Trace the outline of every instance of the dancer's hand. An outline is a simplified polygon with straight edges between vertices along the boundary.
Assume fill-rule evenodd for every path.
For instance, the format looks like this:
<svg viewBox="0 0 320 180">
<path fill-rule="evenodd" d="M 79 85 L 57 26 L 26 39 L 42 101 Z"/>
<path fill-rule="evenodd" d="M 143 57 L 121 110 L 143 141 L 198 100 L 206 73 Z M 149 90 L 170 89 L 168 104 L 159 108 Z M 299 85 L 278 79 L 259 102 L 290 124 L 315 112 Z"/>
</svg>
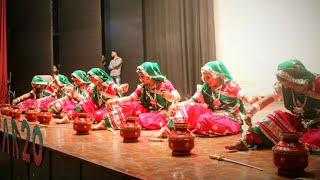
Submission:
<svg viewBox="0 0 320 180">
<path fill-rule="evenodd" d="M 128 91 L 129 87 L 129 84 L 125 83 L 126 84 L 121 84 L 120 86 L 120 90 L 121 92 L 119 93 L 124 93 Z"/>
<path fill-rule="evenodd" d="M 164 89 L 162 90 L 161 91 L 161 96 L 166 99 L 169 100 L 171 100 L 173 96 L 169 91 L 170 90 Z"/>
<path fill-rule="evenodd" d="M 51 102 L 46 106 L 49 108 L 51 108 L 56 102 L 57 101 L 53 101 Z"/>
<path fill-rule="evenodd" d="M 179 106 L 178 108 L 177 104 L 174 103 L 170 105 L 168 109 L 168 112 L 169 116 L 175 116 L 179 109 Z"/>
<path fill-rule="evenodd" d="M 248 103 L 252 104 L 262 99 L 262 97 L 260 96 L 252 96 L 249 98 L 249 102 Z"/>
<path fill-rule="evenodd" d="M 51 102 L 46 106 L 49 108 L 51 108 L 53 106 L 53 102 Z"/>
<path fill-rule="evenodd" d="M 119 102 L 118 98 L 115 98 L 107 100 L 106 105 L 107 108 L 112 109 L 112 106 L 117 104 Z"/>
<path fill-rule="evenodd" d="M 14 99 L 12 102 L 13 105 L 17 105 L 15 104 L 19 103 L 18 99 Z"/>
<path fill-rule="evenodd" d="M 73 87 L 67 86 L 68 87 L 63 87 L 62 90 L 68 92 L 68 93 L 72 93 L 74 91 Z"/>
<path fill-rule="evenodd" d="M 252 126 L 252 114 L 248 113 L 247 113 L 244 118 L 245 123 L 249 126 Z"/>
</svg>

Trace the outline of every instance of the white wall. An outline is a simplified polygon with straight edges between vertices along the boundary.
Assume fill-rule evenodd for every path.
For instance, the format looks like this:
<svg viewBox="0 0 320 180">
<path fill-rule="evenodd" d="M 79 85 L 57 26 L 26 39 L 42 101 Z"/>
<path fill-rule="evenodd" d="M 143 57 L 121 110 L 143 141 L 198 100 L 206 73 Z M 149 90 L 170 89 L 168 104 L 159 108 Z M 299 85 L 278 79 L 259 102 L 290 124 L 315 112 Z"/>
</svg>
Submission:
<svg viewBox="0 0 320 180">
<path fill-rule="evenodd" d="M 275 75 L 277 65 L 281 62 L 288 59 L 300 59 L 305 65 L 311 71 L 320 73 L 320 65 L 319 61 L 320 55 L 320 0 L 224 0 L 214 0 L 215 19 L 217 54 L 217 59 L 222 60 L 237 81 L 252 94 L 258 94 L 262 95 L 271 91 L 273 84 L 276 80 Z"/>
</svg>

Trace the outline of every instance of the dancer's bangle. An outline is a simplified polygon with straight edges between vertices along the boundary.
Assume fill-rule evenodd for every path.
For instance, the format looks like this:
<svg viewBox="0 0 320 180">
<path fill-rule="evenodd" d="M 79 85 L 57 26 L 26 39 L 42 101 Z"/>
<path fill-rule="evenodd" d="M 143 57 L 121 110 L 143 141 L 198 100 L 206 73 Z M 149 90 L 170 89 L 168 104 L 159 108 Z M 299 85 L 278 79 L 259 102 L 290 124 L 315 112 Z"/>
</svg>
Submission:
<svg viewBox="0 0 320 180">
<path fill-rule="evenodd" d="M 260 105 L 256 103 L 254 103 L 253 105 L 252 103 L 252 108 L 253 106 L 256 110 L 256 112 L 260 111 L 261 109 Z"/>
<path fill-rule="evenodd" d="M 116 104 L 119 105 L 122 103 L 122 100 L 119 98 L 116 99 Z"/>
<path fill-rule="evenodd" d="M 251 106 L 251 108 L 246 111 L 246 114 L 250 114 L 253 115 L 261 109 L 259 104 L 255 103 Z"/>
<path fill-rule="evenodd" d="M 164 132 L 170 133 L 171 132 L 169 128 L 165 127 L 162 128 L 164 128 Z"/>
</svg>

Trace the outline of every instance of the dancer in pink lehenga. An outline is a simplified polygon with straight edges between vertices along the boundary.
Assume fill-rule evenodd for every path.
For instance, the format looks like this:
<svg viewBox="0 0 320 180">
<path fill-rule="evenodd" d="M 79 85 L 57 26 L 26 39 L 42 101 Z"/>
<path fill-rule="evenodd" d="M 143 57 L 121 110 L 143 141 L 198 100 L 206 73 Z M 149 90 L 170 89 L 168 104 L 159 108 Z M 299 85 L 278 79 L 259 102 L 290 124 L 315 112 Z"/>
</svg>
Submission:
<svg viewBox="0 0 320 180">
<path fill-rule="evenodd" d="M 227 149 L 234 150 L 241 150 L 246 151 L 250 147 L 255 145 L 258 147 L 271 147 L 278 143 L 280 139 L 280 132 L 302 132 L 301 142 L 308 146 L 311 151 L 311 153 L 320 154 L 320 77 L 318 74 L 308 71 L 302 63 L 298 60 L 289 60 L 278 65 L 278 71 L 276 75 L 278 80 L 276 84 L 274 93 L 266 96 L 262 99 L 251 106 L 248 110 L 244 119 L 246 123 L 250 128 L 243 138 L 238 140 L 234 144 L 226 146 Z M 253 115 L 261 109 L 272 103 L 273 102 L 283 96 L 284 105 L 290 112 L 276 110 L 259 121 L 252 127 L 251 119 Z"/>
<path fill-rule="evenodd" d="M 155 134 L 154 137 L 166 136 L 173 128 L 174 121 L 181 121 L 190 123 L 189 130 L 190 130 L 197 134 L 210 137 L 224 135 L 237 134 L 241 131 L 242 118 L 241 114 L 245 112 L 243 101 L 250 103 L 256 102 L 259 98 L 254 96 L 248 96 L 245 91 L 241 89 L 239 84 L 232 78 L 222 61 L 210 61 L 201 68 L 203 84 L 197 86 L 197 92 L 188 100 L 177 104 L 177 106 L 170 106 L 171 115 L 176 115 L 169 120 L 168 124 Z"/>
<path fill-rule="evenodd" d="M 89 92 L 90 92 L 93 86 L 88 78 L 87 73 L 81 70 L 76 70 L 71 74 L 71 78 L 73 82 L 74 86 L 72 87 L 66 87 L 63 89 L 67 92 L 66 96 L 63 97 L 52 102 L 48 104 L 48 107 L 50 107 L 51 112 L 63 118 L 67 115 L 68 111 L 73 110 L 79 102 L 83 100 L 87 97 L 89 96 Z M 54 119 L 56 120 L 53 120 L 57 122 L 57 123 L 61 123 L 61 120 Z"/>
<path fill-rule="evenodd" d="M 92 68 L 88 73 L 88 77 L 93 84 L 94 84 L 92 88 L 89 88 L 88 96 L 79 102 L 74 109 L 68 111 L 68 115 L 61 119 L 58 123 L 67 123 L 71 120 L 75 119 L 80 111 L 81 112 L 88 113 L 89 118 L 92 118 L 93 121 L 99 122 L 103 119 L 105 114 L 111 110 L 105 106 L 107 100 L 114 98 L 119 98 L 118 93 L 125 93 L 128 89 L 128 84 L 123 84 L 118 86 L 114 83 L 112 79 L 106 72 L 99 68 Z"/>
<path fill-rule="evenodd" d="M 57 75 L 56 75 L 51 86 L 52 89 L 53 87 L 53 93 L 49 96 L 41 98 L 36 100 L 34 104 L 37 108 L 39 111 L 43 108 L 48 108 L 49 103 L 53 102 L 57 99 L 61 98 L 67 95 L 67 87 L 72 87 L 72 86 L 67 77 L 63 75 L 59 74 Z"/>
<path fill-rule="evenodd" d="M 167 78 L 161 74 L 158 64 L 155 62 L 144 62 L 143 64 L 137 67 L 137 73 L 141 82 L 142 82 L 131 95 L 119 98 L 111 99 L 107 102 L 107 106 L 120 105 L 121 109 L 120 110 L 123 114 L 119 113 L 116 115 L 121 116 L 134 116 L 139 117 L 139 122 L 142 127 L 146 129 L 159 129 L 167 123 L 168 111 L 169 106 L 173 103 L 180 100 L 180 95 Z M 111 124 L 115 124 L 110 116 L 106 116 L 104 121 L 101 121 L 100 123 L 93 127 L 93 129 L 100 129 L 113 128 Z"/>
<path fill-rule="evenodd" d="M 35 105 L 36 100 L 51 96 L 53 92 L 51 88 L 48 87 L 49 82 L 45 80 L 39 76 L 34 76 L 31 82 L 32 90 L 29 92 L 20 96 L 17 98 L 13 100 L 12 104 L 20 107 L 22 111 L 26 111 L 30 106 Z"/>
</svg>

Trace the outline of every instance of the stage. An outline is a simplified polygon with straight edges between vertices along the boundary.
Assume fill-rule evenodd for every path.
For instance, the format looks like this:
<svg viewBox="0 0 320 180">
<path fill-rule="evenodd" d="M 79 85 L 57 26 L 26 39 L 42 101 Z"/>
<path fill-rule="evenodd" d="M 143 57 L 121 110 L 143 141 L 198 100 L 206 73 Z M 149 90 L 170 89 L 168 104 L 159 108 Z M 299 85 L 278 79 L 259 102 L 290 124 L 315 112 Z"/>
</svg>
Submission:
<svg viewBox="0 0 320 180">
<path fill-rule="evenodd" d="M 224 146 L 233 142 L 239 138 L 241 134 L 230 136 L 210 138 L 205 138 L 197 137 L 195 140 L 195 148 L 191 151 L 193 155 L 186 157 L 173 157 L 169 148 L 166 139 L 161 142 L 151 142 L 147 140 L 155 131 L 143 131 L 138 143 L 123 143 L 118 130 L 116 130 L 117 135 L 107 130 L 91 131 L 89 135 L 76 135 L 71 124 L 57 125 L 52 123 L 47 127 L 40 128 L 43 139 L 43 158 L 40 166 L 36 166 L 32 160 L 28 163 L 22 160 L 22 154 L 19 160 L 6 152 L 0 151 L 0 179 L 5 179 L 9 177 L 13 179 L 126 179 L 237 179 L 288 179 L 277 175 L 277 169 L 273 164 L 272 150 L 253 150 L 246 152 L 230 152 L 225 150 Z M 309 165 L 305 170 L 307 179 L 320 179 L 320 156 L 309 155 Z M 261 168 L 263 171 L 227 162 L 209 159 L 209 154 L 218 154 L 230 159 L 235 160 Z M 281 103 L 275 103 L 257 114 L 255 120 L 263 116 L 268 112 L 273 109 L 283 108 Z M 20 132 L 21 122 L 16 121 L 22 139 L 26 138 L 26 132 Z M 4 121 L 2 117 L 1 126 L 1 142 L 3 142 Z M 19 148 L 23 150 L 24 140 L 18 140 Z M 9 134 L 12 134 L 11 129 L 11 120 L 8 120 Z M 29 122 L 31 132 L 36 123 Z"/>
</svg>

